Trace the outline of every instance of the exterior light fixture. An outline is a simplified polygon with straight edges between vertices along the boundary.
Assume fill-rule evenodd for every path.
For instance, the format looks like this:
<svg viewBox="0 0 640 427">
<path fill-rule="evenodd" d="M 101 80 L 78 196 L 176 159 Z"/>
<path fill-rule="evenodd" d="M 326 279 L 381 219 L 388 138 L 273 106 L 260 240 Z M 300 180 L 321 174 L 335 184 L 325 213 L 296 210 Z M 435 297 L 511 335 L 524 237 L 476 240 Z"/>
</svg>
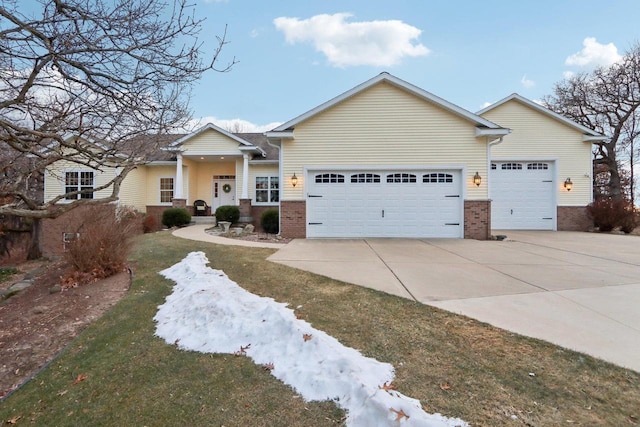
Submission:
<svg viewBox="0 0 640 427">
<path fill-rule="evenodd" d="M 296 187 L 298 180 L 298 178 L 296 176 L 295 171 L 293 175 L 291 178 L 291 183 L 293 187 Z"/>
<path fill-rule="evenodd" d="M 482 178 L 481 177 L 477 171 L 476 173 L 473 177 L 473 183 L 477 186 L 479 187 L 481 183 Z"/>
<path fill-rule="evenodd" d="M 564 183 L 564 189 L 565 187 L 567 191 L 571 191 L 572 187 L 573 187 L 573 183 L 570 178 L 567 178 Z"/>
</svg>

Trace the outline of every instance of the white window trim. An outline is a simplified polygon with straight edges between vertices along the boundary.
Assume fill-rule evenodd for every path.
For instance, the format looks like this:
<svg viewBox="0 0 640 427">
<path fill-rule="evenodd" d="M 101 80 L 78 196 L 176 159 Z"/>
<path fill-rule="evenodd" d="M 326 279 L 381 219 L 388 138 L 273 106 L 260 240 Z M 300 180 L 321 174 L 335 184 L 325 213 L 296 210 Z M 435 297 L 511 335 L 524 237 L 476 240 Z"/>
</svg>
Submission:
<svg viewBox="0 0 640 427">
<path fill-rule="evenodd" d="M 78 191 L 81 187 L 80 174 L 83 172 L 93 172 L 93 180 L 92 187 L 94 190 L 93 197 L 91 198 L 95 199 L 96 197 L 95 191 L 97 178 L 97 171 L 93 169 L 87 168 L 72 168 L 68 169 L 62 169 L 61 183 L 62 189 L 61 194 L 63 195 L 67 193 L 66 188 L 66 173 L 78 173 Z M 71 203 L 79 199 L 78 194 L 75 199 L 67 199 L 66 197 L 59 201 L 59 203 Z"/>
<path fill-rule="evenodd" d="M 175 192 L 176 180 L 175 176 L 161 176 L 159 177 L 158 178 L 158 205 L 165 206 L 172 206 L 173 202 L 173 200 L 175 197 Z M 172 201 L 168 202 L 162 202 L 162 195 L 163 189 L 162 191 L 161 180 L 164 179 L 172 179 L 173 185 L 172 191 L 173 195 L 172 197 Z"/>
<path fill-rule="evenodd" d="M 280 194 L 282 182 L 278 174 L 261 174 L 254 177 L 254 206 L 279 206 L 279 202 L 270 202 L 272 201 L 264 202 L 258 202 L 257 197 L 258 191 L 265 191 L 265 190 L 257 188 L 257 179 L 262 178 L 269 178 L 269 186 L 267 190 L 268 200 L 270 200 L 272 192 L 276 192 Z M 273 178 L 277 178 L 279 184 L 277 189 L 271 189 L 270 185 Z"/>
</svg>

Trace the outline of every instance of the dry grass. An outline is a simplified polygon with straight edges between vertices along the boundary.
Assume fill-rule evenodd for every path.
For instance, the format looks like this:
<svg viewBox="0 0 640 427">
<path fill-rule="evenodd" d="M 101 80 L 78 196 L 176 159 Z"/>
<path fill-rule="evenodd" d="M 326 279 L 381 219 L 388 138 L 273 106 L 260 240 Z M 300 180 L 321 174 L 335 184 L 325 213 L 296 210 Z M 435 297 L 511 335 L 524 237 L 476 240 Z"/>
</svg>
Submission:
<svg viewBox="0 0 640 427">
<path fill-rule="evenodd" d="M 366 355 L 395 365 L 397 377 L 395 383 L 401 393 L 420 399 L 426 410 L 463 418 L 475 425 L 519 425 L 542 426 L 571 425 L 636 425 L 640 416 L 640 374 L 537 340 L 522 337 L 470 319 L 410 301 L 265 261 L 271 250 L 211 245 L 172 238 L 167 232 L 140 237 L 135 254 L 136 274 L 130 294 L 79 338 L 65 354 L 0 407 L 0 421 L 19 416 L 24 424 L 49 425 L 152 425 L 307 426 L 339 425 L 343 414 L 331 403 L 305 403 L 294 392 L 247 359 L 226 355 L 209 355 L 179 351 L 154 337 L 153 316 L 173 285 L 156 273 L 180 260 L 191 250 L 204 250 L 214 268 L 220 268 L 247 290 L 291 304 L 302 318 Z M 80 374 L 88 376 L 84 381 L 73 384 Z"/>
</svg>

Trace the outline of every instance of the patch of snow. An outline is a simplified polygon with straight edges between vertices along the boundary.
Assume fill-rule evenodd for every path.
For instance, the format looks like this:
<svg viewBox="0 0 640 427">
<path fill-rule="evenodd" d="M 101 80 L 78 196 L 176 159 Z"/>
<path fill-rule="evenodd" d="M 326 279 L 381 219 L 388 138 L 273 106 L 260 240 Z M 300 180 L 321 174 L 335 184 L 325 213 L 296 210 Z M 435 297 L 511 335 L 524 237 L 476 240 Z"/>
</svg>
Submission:
<svg viewBox="0 0 640 427">
<path fill-rule="evenodd" d="M 172 293 L 160 307 L 154 319 L 157 323 L 156 334 L 170 344 L 176 344 L 181 349 L 209 353 L 235 353 L 245 355 L 260 365 L 273 364 L 272 374 L 291 387 L 307 401 L 332 400 L 347 412 L 346 425 L 351 426 L 384 426 L 399 425 L 422 426 L 469 426 L 463 420 L 424 412 L 419 401 L 392 390 L 386 391 L 380 387 L 394 379 L 394 366 L 362 355 L 359 351 L 345 346 L 324 332 L 313 328 L 308 322 L 296 318 L 295 313 L 285 304 L 249 293 L 227 277 L 222 271 L 208 268 L 208 260 L 203 252 L 192 252 L 179 263 L 159 273 L 176 283 Z"/>
</svg>

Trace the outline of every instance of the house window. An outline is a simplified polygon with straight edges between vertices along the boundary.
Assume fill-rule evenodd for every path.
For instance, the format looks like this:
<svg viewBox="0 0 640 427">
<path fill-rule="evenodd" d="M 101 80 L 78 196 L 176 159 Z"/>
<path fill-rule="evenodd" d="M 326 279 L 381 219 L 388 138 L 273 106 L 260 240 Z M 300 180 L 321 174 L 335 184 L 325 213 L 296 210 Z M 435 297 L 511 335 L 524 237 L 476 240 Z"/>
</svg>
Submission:
<svg viewBox="0 0 640 427">
<path fill-rule="evenodd" d="M 275 176 L 269 177 L 256 177 L 256 192 L 255 197 L 256 199 L 256 203 L 275 203 L 279 202 L 279 178 Z"/>
<path fill-rule="evenodd" d="M 326 174 L 321 174 L 315 175 L 315 183 L 343 183 L 345 182 L 344 177 L 345 176 L 341 174 L 329 173 L 324 173 Z"/>
<path fill-rule="evenodd" d="M 505 163 L 501 165 L 501 169 L 504 170 L 522 170 L 523 166 L 521 163 Z"/>
<path fill-rule="evenodd" d="M 160 178 L 160 203 L 171 203 L 173 199 L 174 195 L 174 178 Z"/>
<path fill-rule="evenodd" d="M 531 163 L 527 164 L 527 169 L 530 170 L 548 170 L 548 163 Z"/>
<path fill-rule="evenodd" d="M 498 169 L 497 168 L 497 165 L 494 163 L 491 164 L 491 169 L 494 170 Z"/>
<path fill-rule="evenodd" d="M 366 173 L 358 173 L 360 174 L 355 174 L 351 175 L 351 183 L 379 183 L 381 182 L 380 175 L 378 174 Z"/>
<path fill-rule="evenodd" d="M 65 174 L 65 193 L 87 190 L 93 190 L 94 186 L 94 171 L 67 171 Z M 66 200 L 87 199 L 93 199 L 94 197 L 93 192 L 86 193 L 66 196 Z"/>
<path fill-rule="evenodd" d="M 417 182 L 416 176 L 415 174 L 403 173 L 393 173 L 395 174 L 391 174 L 387 175 L 387 183 L 413 183 Z"/>
<path fill-rule="evenodd" d="M 442 173 L 429 173 L 431 174 L 427 174 L 423 175 L 423 183 L 452 183 L 453 181 L 453 176 L 452 174 Z"/>
</svg>

